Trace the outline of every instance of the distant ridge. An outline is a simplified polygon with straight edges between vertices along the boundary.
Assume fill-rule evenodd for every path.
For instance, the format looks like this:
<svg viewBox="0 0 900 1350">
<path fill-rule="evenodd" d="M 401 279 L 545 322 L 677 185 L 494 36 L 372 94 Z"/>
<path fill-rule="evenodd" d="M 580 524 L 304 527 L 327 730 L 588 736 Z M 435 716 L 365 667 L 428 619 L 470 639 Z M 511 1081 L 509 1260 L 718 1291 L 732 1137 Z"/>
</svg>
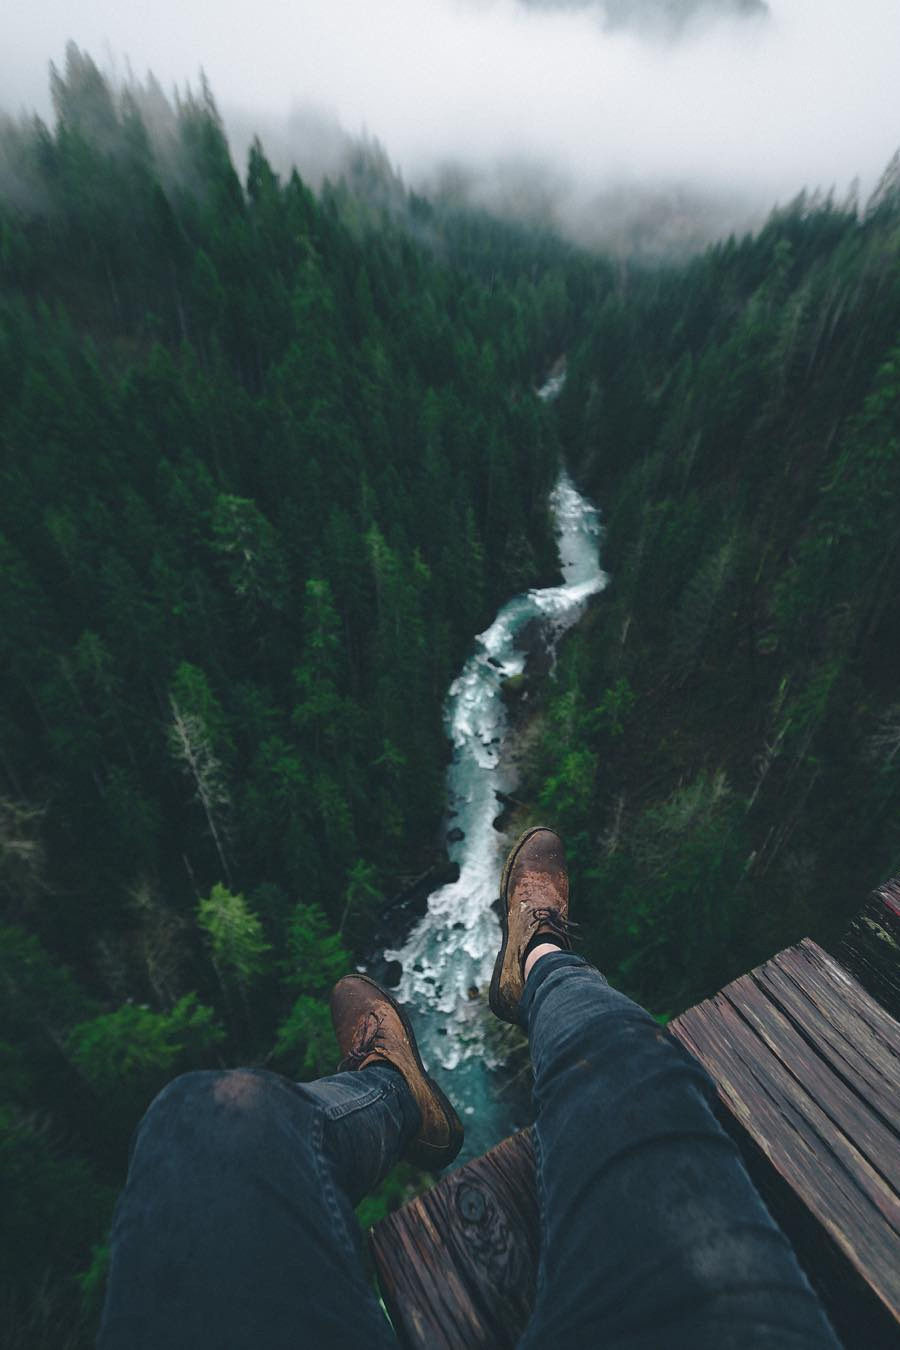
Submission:
<svg viewBox="0 0 900 1350">
<path fill-rule="evenodd" d="M 519 0 L 525 6 L 549 10 L 596 10 L 604 25 L 609 29 L 634 28 L 675 37 L 694 22 L 717 17 L 756 18 L 766 17 L 771 13 L 765 0 Z"/>
</svg>

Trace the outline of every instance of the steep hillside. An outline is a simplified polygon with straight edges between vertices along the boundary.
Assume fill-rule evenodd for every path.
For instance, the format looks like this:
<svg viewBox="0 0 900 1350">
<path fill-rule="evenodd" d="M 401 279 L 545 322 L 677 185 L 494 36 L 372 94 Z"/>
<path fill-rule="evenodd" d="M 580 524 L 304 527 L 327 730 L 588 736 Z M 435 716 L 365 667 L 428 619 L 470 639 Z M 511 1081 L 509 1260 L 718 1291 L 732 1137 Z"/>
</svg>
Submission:
<svg viewBox="0 0 900 1350">
<path fill-rule="evenodd" d="M 280 180 L 257 142 L 239 176 L 209 89 L 169 103 L 154 80 L 113 90 L 75 47 L 53 79 L 54 126 L 27 119 L 0 123 L 0 838 L 0 1249 L 0 1342 L 14 1350 L 86 1346 L 102 1282 L 103 1242 L 131 1131 L 154 1092 L 181 1068 L 259 1062 L 303 1078 L 333 1067 L 326 992 L 364 947 L 389 895 L 438 862 L 446 754 L 440 704 L 472 638 L 511 594 L 556 578 L 547 496 L 561 456 L 607 516 L 604 562 L 613 579 L 547 679 L 529 781 L 534 811 L 567 834 L 585 948 L 616 981 L 660 1013 L 674 1011 L 804 932 L 830 936 L 900 854 L 900 539 L 894 513 L 900 490 L 900 175 L 895 164 L 869 208 L 800 199 L 755 237 L 721 244 L 685 266 L 648 269 L 583 255 L 545 232 L 407 193 L 376 145 L 356 147 L 343 180 L 313 193 L 296 173 Z M 553 410 L 534 396 L 536 380 L 566 351 L 569 382 Z"/>
<path fill-rule="evenodd" d="M 774 217 L 758 237 L 724 243 L 682 270 L 623 271 L 620 285 L 589 318 L 589 333 L 574 351 L 560 413 L 565 441 L 581 481 L 605 508 L 608 532 L 603 554 L 612 585 L 566 651 L 532 778 L 540 812 L 563 824 L 573 843 L 588 949 L 613 977 L 659 1012 L 680 1008 L 805 932 L 833 937 L 872 886 L 900 864 L 900 694 L 897 683 L 900 570 L 895 508 L 900 495 L 900 195 L 895 164 L 867 210 L 803 199 Z"/>
<path fill-rule="evenodd" d="M 74 47 L 53 82 L 57 123 L 7 122 L 0 130 L 0 259 L 0 505 L 2 696 L 0 835 L 0 1137 L 7 1183 L 2 1216 L 7 1347 L 78 1344 L 75 1276 L 102 1238 L 132 1128 L 155 1090 L 178 1069 L 211 1063 L 264 1062 L 303 1077 L 334 1066 L 325 995 L 393 891 L 437 859 L 445 757 L 440 703 L 464 649 L 503 597 L 553 574 L 555 555 L 545 499 L 559 461 L 554 430 L 531 386 L 572 327 L 562 246 L 460 214 L 441 222 L 423 201 L 381 198 L 378 157 L 360 160 L 355 183 L 313 195 L 296 175 L 279 182 L 256 144 L 239 179 L 209 90 L 169 107 L 155 83 L 114 91 Z"/>
</svg>

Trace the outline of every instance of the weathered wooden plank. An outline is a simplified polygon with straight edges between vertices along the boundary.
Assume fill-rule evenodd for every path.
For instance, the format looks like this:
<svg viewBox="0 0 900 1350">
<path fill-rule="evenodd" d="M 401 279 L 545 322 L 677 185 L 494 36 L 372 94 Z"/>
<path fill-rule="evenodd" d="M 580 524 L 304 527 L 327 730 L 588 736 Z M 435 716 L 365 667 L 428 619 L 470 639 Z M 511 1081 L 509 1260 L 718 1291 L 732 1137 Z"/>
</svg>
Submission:
<svg viewBox="0 0 900 1350">
<path fill-rule="evenodd" d="M 773 1060 L 763 1059 L 764 1067 L 810 1128 L 850 1173 L 900 1236 L 900 1197 L 892 1180 L 883 1176 L 883 1168 L 890 1168 L 898 1141 L 858 1096 L 828 1069 L 816 1052 L 746 975 L 722 993 L 770 1051 Z M 872 1161 L 880 1158 L 881 1167 Z"/>
<path fill-rule="evenodd" d="M 878 1208 L 854 1176 L 852 1150 L 835 1164 L 828 1139 L 822 1140 L 786 1089 L 786 1078 L 764 1045 L 754 1044 L 755 1037 L 731 1005 L 718 995 L 712 1013 L 693 1019 L 691 1038 L 676 1033 L 715 1077 L 722 1099 L 773 1165 L 837 1241 L 848 1231 L 857 1238 L 857 1248 L 868 1261 L 881 1263 L 885 1248 L 873 1235 L 880 1232 L 882 1221 Z M 809 1098 L 808 1108 L 815 1117 L 815 1103 Z"/>
<path fill-rule="evenodd" d="M 900 1137 L 900 1102 L 895 1092 L 900 1069 L 900 1059 L 884 1038 L 873 1030 L 871 1010 L 854 1005 L 852 992 L 846 989 L 846 975 L 841 983 L 832 978 L 832 967 L 836 965 L 824 952 L 821 972 L 805 959 L 801 967 L 786 953 L 777 957 L 754 973 L 754 978 L 767 995 L 791 1020 L 800 1032 L 808 1036 L 829 1064 L 885 1121 Z"/>
<path fill-rule="evenodd" d="M 529 1319 L 534 1294 L 539 1246 L 539 1222 L 530 1131 L 523 1131 L 442 1179 L 437 1185 L 382 1221 L 369 1234 L 383 1299 L 403 1345 L 431 1350 L 503 1350 L 515 1346 Z"/>
<path fill-rule="evenodd" d="M 895 1318 L 900 1318 L 900 1028 L 835 961 L 808 940 L 734 983 L 672 1023 L 672 1031 L 709 1069 L 725 1105 Z"/>
<path fill-rule="evenodd" d="M 887 1321 L 900 1321 L 900 1027 L 830 955 L 807 939 L 673 1022 L 671 1030 L 710 1070 L 725 1106 L 742 1128 L 761 1169 L 792 1198 L 809 1231 L 812 1261 L 840 1271 L 840 1288 L 872 1291 L 868 1303 L 861 1292 L 848 1295 L 871 1329 L 876 1306 Z M 457 1171 L 372 1230 L 371 1242 L 384 1298 L 404 1346 L 440 1350 L 485 1350 L 515 1346 L 531 1312 L 540 1237 L 530 1141 L 527 1131 Z M 866 957 L 886 989 L 894 977 L 890 944 L 879 937 L 871 939 Z M 854 1311 L 852 1344 L 861 1325 Z"/>
<path fill-rule="evenodd" d="M 854 1017 L 861 1019 L 870 1030 L 878 1043 L 872 1042 L 873 1054 L 879 1063 L 885 1052 L 891 1062 L 890 1072 L 894 1074 L 899 1056 L 896 1041 L 897 1019 L 891 1016 L 837 960 L 824 951 L 810 939 L 805 939 L 799 946 L 778 954 L 773 961 L 784 968 L 788 960 L 796 962 L 811 994 L 818 990 L 825 996 L 832 995 L 830 1007 L 835 1014 L 841 1018 Z"/>
<path fill-rule="evenodd" d="M 891 1249 L 896 1247 L 896 1239 L 884 1237 L 884 1221 L 848 1171 L 836 1163 L 781 1092 L 777 1081 L 759 1069 L 759 1055 L 743 1061 L 738 1054 L 731 1062 L 719 1051 L 716 1056 L 720 1072 L 739 1084 L 743 1094 L 733 1102 L 751 1138 L 790 1193 L 796 1196 L 804 1212 L 814 1220 L 855 1274 L 870 1291 L 872 1300 L 896 1321 L 898 1291 Z M 805 1258 L 818 1262 L 817 1244 L 806 1242 Z M 869 1312 L 860 1302 L 856 1321 L 871 1320 Z M 734 1022 L 740 1020 L 734 1009 L 728 1009 Z M 866 1344 L 854 1334 L 853 1345 Z M 841 1276 L 841 1288 L 848 1282 Z"/>
</svg>

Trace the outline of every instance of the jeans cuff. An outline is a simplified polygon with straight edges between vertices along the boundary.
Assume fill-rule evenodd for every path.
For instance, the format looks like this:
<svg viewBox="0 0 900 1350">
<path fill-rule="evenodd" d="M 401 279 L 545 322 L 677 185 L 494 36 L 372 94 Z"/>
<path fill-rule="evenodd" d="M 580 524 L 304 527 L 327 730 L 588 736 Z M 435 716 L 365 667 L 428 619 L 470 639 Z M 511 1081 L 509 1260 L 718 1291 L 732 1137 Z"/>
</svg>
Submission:
<svg viewBox="0 0 900 1350">
<path fill-rule="evenodd" d="M 535 964 L 525 982 L 524 991 L 518 1006 L 520 1025 L 527 1030 L 529 1013 L 540 986 L 555 970 L 567 967 L 586 967 L 591 964 L 583 957 L 572 952 L 560 949 L 556 952 L 542 956 Z"/>
</svg>

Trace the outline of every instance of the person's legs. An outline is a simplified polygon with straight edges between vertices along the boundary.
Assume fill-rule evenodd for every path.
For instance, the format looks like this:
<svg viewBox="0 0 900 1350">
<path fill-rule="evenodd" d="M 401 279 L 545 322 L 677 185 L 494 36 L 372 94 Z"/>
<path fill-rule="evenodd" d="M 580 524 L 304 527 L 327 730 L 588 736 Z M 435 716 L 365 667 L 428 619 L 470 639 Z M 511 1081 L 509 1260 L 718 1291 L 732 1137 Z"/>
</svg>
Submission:
<svg viewBox="0 0 900 1350">
<path fill-rule="evenodd" d="M 552 1350 L 561 1347 L 621 1347 L 628 1350 L 756 1350 L 760 1347 L 831 1348 L 838 1344 L 789 1246 L 749 1180 L 735 1146 L 717 1122 L 710 1105 L 715 1090 L 705 1071 L 643 1010 L 615 990 L 579 956 L 561 950 L 538 958 L 526 982 L 518 1010 L 531 1042 L 538 1114 L 534 1131 L 542 1218 L 542 1251 L 535 1311 L 521 1346 Z"/>
<path fill-rule="evenodd" d="M 237 1350 L 396 1346 L 395 1339 L 365 1278 L 359 1258 L 360 1236 L 353 1208 L 402 1155 L 431 1170 L 447 1165 L 460 1149 L 464 1132 L 455 1111 L 422 1065 L 408 1016 L 392 997 L 364 975 L 340 979 L 331 994 L 331 1012 L 344 1072 L 311 1084 L 297 1084 L 262 1070 L 190 1073 L 178 1079 L 156 1098 L 137 1130 L 126 1184 L 114 1221 L 109 1285 L 99 1340 L 99 1350 Z"/>
<path fill-rule="evenodd" d="M 403 1076 L 382 1062 L 301 1086 L 266 1071 L 195 1072 L 175 1080 L 155 1099 L 136 1133 L 127 1182 L 114 1221 L 108 1292 L 98 1346 L 104 1350 L 236 1350 L 351 1346 L 396 1347 L 395 1339 L 366 1279 L 359 1258 L 360 1237 L 352 1206 L 383 1177 L 418 1130 L 421 1116 Z"/>
</svg>

